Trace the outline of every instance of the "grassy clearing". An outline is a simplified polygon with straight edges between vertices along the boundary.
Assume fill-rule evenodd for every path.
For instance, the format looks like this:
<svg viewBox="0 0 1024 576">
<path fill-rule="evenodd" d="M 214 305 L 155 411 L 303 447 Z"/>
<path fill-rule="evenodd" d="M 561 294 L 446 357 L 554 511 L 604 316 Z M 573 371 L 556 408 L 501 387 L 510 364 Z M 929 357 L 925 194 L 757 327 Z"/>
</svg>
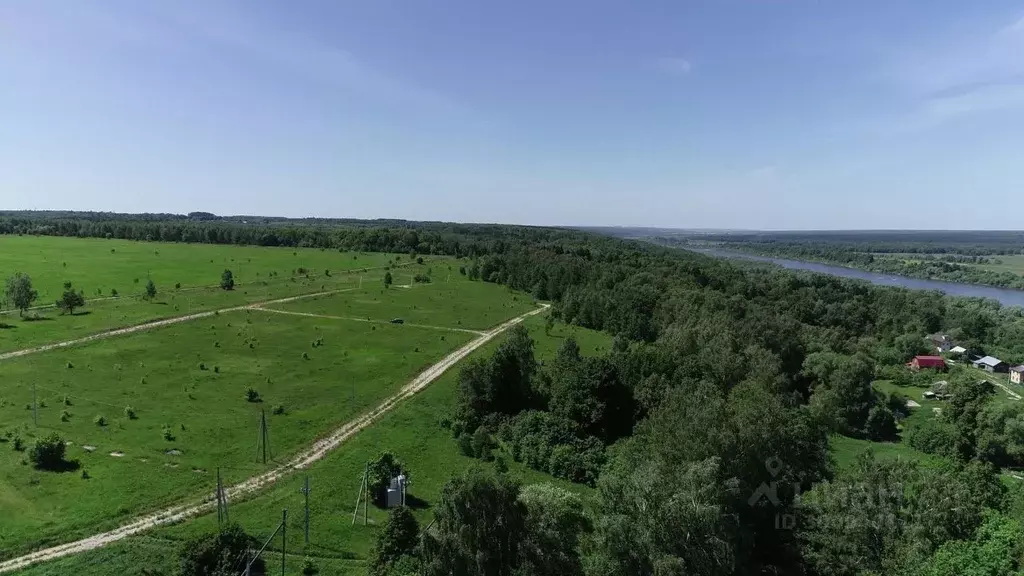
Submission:
<svg viewBox="0 0 1024 576">
<path fill-rule="evenodd" d="M 904 443 L 876 442 L 835 435 L 830 438 L 830 452 L 839 470 L 847 469 L 853 466 L 858 455 L 866 449 L 872 450 L 879 459 L 897 459 L 917 463 L 925 467 L 938 466 L 944 462 L 943 458 L 921 452 Z"/>
<path fill-rule="evenodd" d="M 445 481 L 477 462 L 460 454 L 450 432 L 441 427 L 440 419 L 450 413 L 456 388 L 457 369 L 453 369 L 427 389 L 398 407 L 309 470 L 311 481 L 311 546 L 306 550 L 302 535 L 302 496 L 298 491 L 303 475 L 296 474 L 249 501 L 230 503 L 231 518 L 242 523 L 251 533 L 268 536 L 280 518 L 282 508 L 288 508 L 289 574 L 297 574 L 303 554 L 315 555 L 323 574 L 365 574 L 364 561 L 386 512 L 369 506 L 369 526 L 350 524 L 364 462 L 388 448 L 411 467 L 412 477 L 409 494 L 423 503 L 415 511 L 422 524 L 430 523 L 430 504 L 436 502 Z M 143 574 L 133 567 L 143 557 L 173 573 L 175 555 L 183 538 L 215 528 L 216 516 L 208 515 L 183 524 L 158 530 L 153 537 L 139 538 L 51 564 L 38 565 L 22 573 L 32 575 L 56 573 L 47 570 L 92 574 L 108 574 L 123 566 L 126 574 Z M 559 325 L 547 336 L 544 331 L 544 317 L 538 316 L 527 320 L 526 325 L 535 341 L 538 360 L 551 359 L 566 336 L 574 334 L 584 353 L 599 353 L 610 349 L 610 337 L 601 333 Z M 589 494 L 589 488 L 565 483 L 509 461 L 510 472 L 528 482 L 550 481 Z M 498 344 L 498 339 L 473 354 L 479 356 L 490 354 Z M 88 571 L 105 561 L 110 572 Z M 277 566 L 280 557 L 271 554 L 271 565 Z M 273 548 L 280 551 L 279 540 Z"/>
<path fill-rule="evenodd" d="M 394 392 L 425 367 L 471 338 L 468 334 L 240 311 L 77 347 L 6 361 L 0 391 L 0 430 L 17 431 L 30 446 L 34 436 L 57 430 L 72 444 L 68 457 L 78 459 L 91 478 L 82 480 L 80 473 L 41 473 L 22 463 L 27 454 L 12 450 L 11 443 L 0 444 L 0 502 L 9 513 L 0 517 L 0 547 L 7 556 L 25 548 L 68 539 L 115 524 L 130 516 L 212 489 L 215 467 L 221 466 L 227 482 L 239 481 L 265 468 L 254 464 L 259 410 L 266 407 L 273 453 L 280 460 L 321 433 L 369 409 Z M 46 407 L 39 410 L 39 430 L 31 426 L 32 383 Z M 263 403 L 247 402 L 245 392 L 250 386 L 259 392 Z M 271 415 L 273 405 L 284 406 L 285 415 Z M 124 406 L 132 406 L 138 419 L 127 418 Z M 102 415 L 108 424 L 100 427 L 93 420 Z M 164 453 L 171 448 L 182 451 L 181 456 Z"/>
<path fill-rule="evenodd" d="M 514 293 L 487 283 L 470 281 L 455 272 L 446 283 L 447 270 L 442 275 L 435 264 L 434 269 L 434 283 L 414 284 L 407 288 L 394 286 L 388 289 L 370 287 L 358 295 L 342 294 L 314 298 L 269 307 L 289 311 L 380 320 L 402 318 L 405 322 L 480 330 L 491 328 L 506 319 L 526 312 L 533 308 L 532 297 Z M 401 275 L 416 271 L 403 269 Z M 396 271 L 396 284 L 402 279 Z"/>
<path fill-rule="evenodd" d="M 0 317 L 8 326 L 0 331 L 0 352 L 17 350 L 76 338 L 151 321 L 293 296 L 331 290 L 351 290 L 358 286 L 359 276 L 340 274 L 329 278 L 319 277 L 289 279 L 239 287 L 231 291 L 212 288 L 193 290 L 178 290 L 161 288 L 153 302 L 131 297 L 89 302 L 86 308 L 73 315 L 61 315 L 53 309 L 32 313 L 39 316 L 38 320 L 20 320 L 16 314 Z"/>
<path fill-rule="evenodd" d="M 1019 275 L 1024 275 L 1024 255 L 987 255 L 991 262 L 978 264 L 970 263 L 956 263 L 962 266 L 997 272 L 1007 272 Z M 871 253 L 876 258 L 896 259 L 907 263 L 930 262 L 922 259 L 923 254 L 915 253 Z M 935 258 L 940 260 L 944 256 L 953 256 L 958 254 L 932 254 Z"/>
<path fill-rule="evenodd" d="M 0 237 L 0 272 L 6 277 L 18 271 L 29 274 L 39 295 L 38 305 L 49 305 L 59 296 L 64 282 L 69 281 L 85 292 L 86 297 L 109 296 L 111 289 L 117 289 L 122 296 L 141 295 L 147 278 L 152 278 L 158 287 L 169 289 L 179 282 L 183 288 L 218 286 L 223 269 L 232 269 L 236 283 L 247 284 L 269 279 L 272 271 L 282 279 L 301 267 L 321 276 L 326 269 L 335 272 L 382 266 L 396 261 L 409 262 L 409 257 L 374 253 L 348 253 L 308 248 L 288 248 L 152 242 L 35 236 L 5 236 Z"/>
</svg>

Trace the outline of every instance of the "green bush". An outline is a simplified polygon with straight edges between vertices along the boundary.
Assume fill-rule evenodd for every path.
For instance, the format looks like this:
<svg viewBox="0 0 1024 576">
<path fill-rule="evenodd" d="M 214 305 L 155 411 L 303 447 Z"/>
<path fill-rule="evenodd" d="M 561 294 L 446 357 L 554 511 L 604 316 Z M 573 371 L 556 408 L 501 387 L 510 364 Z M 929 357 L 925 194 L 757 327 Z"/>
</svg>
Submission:
<svg viewBox="0 0 1024 576">
<path fill-rule="evenodd" d="M 64 439 L 56 433 L 52 433 L 46 437 L 37 440 L 29 454 L 29 458 L 36 468 L 44 470 L 60 470 L 65 464 L 64 460 L 66 449 L 66 445 Z"/>
<path fill-rule="evenodd" d="M 279 404 L 274 406 L 272 410 L 272 414 L 277 415 L 283 415 L 285 412 L 284 406 Z"/>
<path fill-rule="evenodd" d="M 129 420 L 133 420 L 137 419 L 137 415 L 132 406 L 129 405 L 124 407 L 124 414 Z"/>
<path fill-rule="evenodd" d="M 249 387 L 246 391 L 246 398 L 248 402 L 256 403 L 261 401 L 260 394 L 253 388 Z"/>
<path fill-rule="evenodd" d="M 107 421 L 105 417 L 102 415 L 97 415 L 93 420 L 94 424 L 98 426 L 103 427 L 107 425 Z"/>
<path fill-rule="evenodd" d="M 68 410 L 63 410 L 61 413 L 60 418 L 61 422 L 67 422 L 70 420 L 71 414 Z"/>
</svg>

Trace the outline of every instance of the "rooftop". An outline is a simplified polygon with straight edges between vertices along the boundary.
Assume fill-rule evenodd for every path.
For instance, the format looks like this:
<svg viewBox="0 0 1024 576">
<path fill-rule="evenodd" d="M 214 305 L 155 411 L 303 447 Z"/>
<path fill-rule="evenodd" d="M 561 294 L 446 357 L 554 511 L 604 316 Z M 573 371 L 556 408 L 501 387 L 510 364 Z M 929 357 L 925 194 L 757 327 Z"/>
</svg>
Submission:
<svg viewBox="0 0 1024 576">
<path fill-rule="evenodd" d="M 988 365 L 989 366 L 994 366 L 1003 362 L 997 358 L 990 356 L 986 356 L 979 359 L 975 363 Z"/>
</svg>

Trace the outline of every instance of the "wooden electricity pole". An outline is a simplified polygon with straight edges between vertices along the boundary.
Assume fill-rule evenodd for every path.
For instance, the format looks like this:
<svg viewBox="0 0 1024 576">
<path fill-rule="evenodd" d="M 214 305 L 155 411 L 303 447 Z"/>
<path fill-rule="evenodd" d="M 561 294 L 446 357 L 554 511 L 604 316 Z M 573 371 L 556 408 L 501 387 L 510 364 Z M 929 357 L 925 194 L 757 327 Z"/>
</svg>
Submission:
<svg viewBox="0 0 1024 576">
<path fill-rule="evenodd" d="M 282 513 L 282 559 L 281 572 L 282 576 L 285 576 L 286 566 L 286 529 L 287 513 L 287 509 L 284 509 Z"/>
<path fill-rule="evenodd" d="M 269 434 L 265 414 L 265 409 L 261 409 L 260 427 L 257 445 L 257 459 L 259 459 L 262 454 L 262 463 L 266 464 L 268 459 L 269 443 Z"/>
<path fill-rule="evenodd" d="M 309 476 L 305 475 L 304 487 L 300 491 L 304 494 L 305 506 L 305 543 L 308 547 L 309 543 L 310 514 L 309 511 L 309 496 L 310 492 L 309 481 Z"/>
</svg>

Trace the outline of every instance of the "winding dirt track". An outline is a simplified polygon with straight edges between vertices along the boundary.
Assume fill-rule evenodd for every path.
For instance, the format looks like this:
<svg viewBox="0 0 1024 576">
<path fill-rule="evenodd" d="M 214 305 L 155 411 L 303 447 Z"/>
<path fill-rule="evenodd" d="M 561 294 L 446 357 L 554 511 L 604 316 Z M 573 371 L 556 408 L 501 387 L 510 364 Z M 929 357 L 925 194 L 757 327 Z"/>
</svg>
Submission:
<svg viewBox="0 0 1024 576">
<path fill-rule="evenodd" d="M 503 332 L 527 318 L 547 310 L 547 303 L 540 307 L 506 322 L 484 333 L 422 372 L 395 394 L 370 411 L 345 424 L 297 455 L 286 464 L 226 489 L 229 499 L 253 493 L 271 485 L 279 479 L 293 471 L 302 469 L 319 460 L 403 401 L 425 388 L 458 362 Z M 41 550 L 0 563 L 0 574 L 22 569 L 33 564 L 51 560 L 102 547 L 161 525 L 177 522 L 212 510 L 215 506 L 214 497 L 210 495 L 201 500 L 172 507 L 141 517 L 112 531 L 98 534 L 76 541 Z M 163 325 L 214 314 L 209 312 L 163 321 Z M 152 323 L 123 330 L 134 331 L 153 327 Z M 278 303 L 314 295 L 306 295 L 273 301 Z M 257 308 L 261 304 L 253 304 L 233 309 Z M 106 337 L 112 333 L 105 333 L 100 337 Z"/>
</svg>

